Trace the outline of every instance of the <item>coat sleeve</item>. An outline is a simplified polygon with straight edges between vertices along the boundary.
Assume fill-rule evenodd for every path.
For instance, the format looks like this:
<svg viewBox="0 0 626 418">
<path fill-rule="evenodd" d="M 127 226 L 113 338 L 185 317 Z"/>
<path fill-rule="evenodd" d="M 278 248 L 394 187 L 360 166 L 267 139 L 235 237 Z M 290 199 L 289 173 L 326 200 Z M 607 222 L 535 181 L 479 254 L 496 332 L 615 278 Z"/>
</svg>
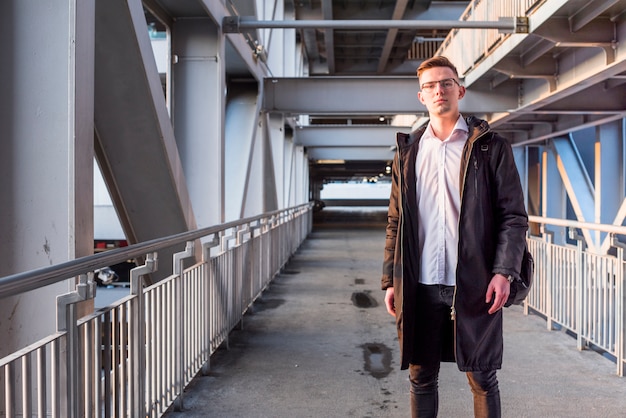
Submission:
<svg viewBox="0 0 626 418">
<path fill-rule="evenodd" d="M 400 215 L 401 200 L 400 181 L 399 153 L 396 152 L 392 166 L 392 181 L 389 205 L 388 209 L 386 233 L 384 252 L 383 267 L 381 283 L 381 288 L 384 290 L 390 287 L 393 287 L 394 263 Z"/>
<path fill-rule="evenodd" d="M 492 155 L 491 161 L 495 194 L 495 212 L 497 220 L 497 245 L 492 272 L 519 277 L 522 259 L 526 245 L 526 232 L 528 228 L 528 218 L 524 201 L 524 195 L 511 146 L 504 138 L 496 136 L 497 147 L 493 147 L 496 155 Z"/>
</svg>

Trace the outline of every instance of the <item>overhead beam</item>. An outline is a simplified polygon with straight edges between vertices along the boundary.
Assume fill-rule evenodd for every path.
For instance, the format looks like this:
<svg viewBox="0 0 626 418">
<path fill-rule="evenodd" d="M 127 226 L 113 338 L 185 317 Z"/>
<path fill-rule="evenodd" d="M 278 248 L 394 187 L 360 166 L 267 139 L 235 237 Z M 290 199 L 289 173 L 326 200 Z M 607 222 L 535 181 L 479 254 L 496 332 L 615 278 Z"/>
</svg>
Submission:
<svg viewBox="0 0 626 418">
<path fill-rule="evenodd" d="M 411 127 L 405 126 L 377 125 L 331 125 L 315 126 L 308 126 L 299 127 L 295 130 L 294 137 L 294 142 L 308 147 L 332 147 L 343 146 L 366 147 L 389 147 L 395 144 L 396 132 L 410 132 Z"/>
<path fill-rule="evenodd" d="M 345 147 L 321 147 L 307 148 L 307 155 L 310 160 L 334 160 L 357 161 L 389 161 L 394 159 L 394 151 L 389 146 L 381 147 L 356 148 L 352 146 L 347 146 Z"/>
<path fill-rule="evenodd" d="M 324 34 L 325 45 L 326 51 L 326 61 L 328 68 L 329 73 L 335 73 L 335 56 L 334 52 L 335 48 L 334 43 L 334 33 L 332 29 L 325 29 Z M 322 0 L 322 13 L 324 20 L 332 20 L 333 17 L 332 4 L 331 0 Z"/>
<path fill-rule="evenodd" d="M 326 115 L 337 114 L 349 114 L 353 115 L 366 114 L 405 114 L 426 113 L 426 109 L 417 99 L 418 86 L 417 77 L 346 77 L 264 78 L 263 110 L 288 114 Z M 518 107 L 518 93 L 514 83 L 509 83 L 493 90 L 475 85 L 460 102 L 461 113 L 491 113 L 509 111 Z"/>
<path fill-rule="evenodd" d="M 408 8 L 403 15 L 404 20 L 432 20 L 436 19 L 441 20 L 457 20 L 462 16 L 470 1 L 454 1 L 450 2 L 446 1 L 427 1 L 427 6 Z"/>
<path fill-rule="evenodd" d="M 398 29 L 390 29 L 387 34 L 381 55 L 378 68 L 377 73 L 380 74 L 384 73 L 397 36 Z M 396 4 L 392 16 L 392 20 L 397 20 L 401 19 L 404 15 L 407 5 L 407 0 L 400 0 L 396 2 Z"/>
<path fill-rule="evenodd" d="M 578 31 L 594 19 L 611 7 L 620 2 L 617 0 L 597 0 L 592 2 L 589 2 L 581 8 L 573 15 L 568 18 L 572 32 Z"/>
<path fill-rule="evenodd" d="M 227 16 L 223 18 L 222 26 L 224 33 L 239 33 L 244 29 L 281 28 L 305 28 L 328 29 L 377 29 L 381 30 L 398 29 L 441 29 L 446 30 L 467 28 L 472 29 L 496 29 L 506 33 L 528 33 L 528 19 L 524 17 L 501 17 L 496 21 L 436 20 L 294 20 L 278 21 L 256 20 L 256 17 L 248 16 Z"/>
</svg>

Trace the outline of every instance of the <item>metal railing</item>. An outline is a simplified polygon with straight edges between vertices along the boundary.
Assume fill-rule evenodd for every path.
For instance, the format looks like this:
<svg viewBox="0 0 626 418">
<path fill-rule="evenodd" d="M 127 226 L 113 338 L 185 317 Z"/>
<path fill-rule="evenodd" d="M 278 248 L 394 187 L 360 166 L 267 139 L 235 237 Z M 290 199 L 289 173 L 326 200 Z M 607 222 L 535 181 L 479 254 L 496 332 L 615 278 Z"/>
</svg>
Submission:
<svg viewBox="0 0 626 418">
<path fill-rule="evenodd" d="M 443 55 L 453 60 L 460 75 L 464 75 L 491 53 L 493 49 L 512 34 L 502 32 L 497 29 L 474 30 L 465 28 L 451 30 L 437 51 L 436 55 Z M 504 17 L 525 17 L 537 9 L 542 4 L 550 0 L 472 0 L 459 19 L 465 21 L 494 21 Z"/>
<path fill-rule="evenodd" d="M 546 318 L 548 330 L 561 327 L 576 335 L 578 350 L 591 347 L 607 354 L 615 360 L 618 376 L 624 376 L 626 369 L 626 356 L 625 280 L 626 264 L 624 260 L 625 246 L 616 237 L 626 235 L 626 227 L 609 225 L 603 225 L 530 216 L 530 221 L 542 225 L 544 232 L 547 225 L 551 225 L 568 228 L 570 241 L 577 244 L 565 245 L 557 245 L 553 243 L 552 234 L 545 233 L 540 237 L 529 237 L 529 249 L 535 260 L 535 281 L 525 304 L 525 309 L 532 309 Z M 611 234 L 614 255 L 597 254 L 586 251 L 584 239 L 576 232 L 582 229 L 599 231 Z"/>
<path fill-rule="evenodd" d="M 184 388 L 198 372 L 207 373 L 211 354 L 223 343 L 227 344 L 230 331 L 243 321 L 245 312 L 295 252 L 312 229 L 311 204 L 299 206 L 200 230 L 188 232 L 86 257 L 43 269 L 0 278 L 0 299 L 73 277 L 78 277 L 76 291 L 57 297 L 57 332 L 0 360 L 0 417 L 159 417 L 173 404 L 178 409 L 182 409 Z M 95 269 L 137 257 L 145 258 L 144 264 L 131 270 L 129 295 L 83 318 L 77 318 L 77 303 L 95 297 L 96 291 L 93 275 Z M 183 243 L 186 249 L 174 255 L 173 274 L 149 286 L 144 286 L 144 276 L 158 270 L 158 251 Z M 185 260 L 194 258 L 196 243 L 202 241 L 202 259 L 185 269 Z"/>
</svg>

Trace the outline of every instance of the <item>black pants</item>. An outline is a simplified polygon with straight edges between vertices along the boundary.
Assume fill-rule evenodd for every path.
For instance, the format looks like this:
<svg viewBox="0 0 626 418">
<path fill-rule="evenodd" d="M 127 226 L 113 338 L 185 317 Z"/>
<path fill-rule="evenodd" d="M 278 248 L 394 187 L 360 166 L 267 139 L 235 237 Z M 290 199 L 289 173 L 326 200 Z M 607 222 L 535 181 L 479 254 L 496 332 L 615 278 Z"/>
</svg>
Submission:
<svg viewBox="0 0 626 418">
<path fill-rule="evenodd" d="M 422 307 L 421 312 L 428 312 L 430 329 L 433 335 L 424 335 L 424 339 L 429 342 L 431 353 L 436 353 L 432 359 L 421 364 L 410 364 L 409 369 L 412 418 L 436 417 L 438 410 L 438 380 L 441 356 L 438 354 L 447 350 L 437 345 L 444 344 L 449 340 L 449 334 L 452 324 L 450 313 L 454 288 L 449 286 L 433 285 L 421 285 L 419 291 L 419 301 Z M 474 417 L 497 418 L 501 417 L 501 410 L 500 397 L 496 371 L 483 371 L 467 372 L 467 376 L 474 400 Z M 431 345 L 435 341 L 435 348 Z"/>
</svg>

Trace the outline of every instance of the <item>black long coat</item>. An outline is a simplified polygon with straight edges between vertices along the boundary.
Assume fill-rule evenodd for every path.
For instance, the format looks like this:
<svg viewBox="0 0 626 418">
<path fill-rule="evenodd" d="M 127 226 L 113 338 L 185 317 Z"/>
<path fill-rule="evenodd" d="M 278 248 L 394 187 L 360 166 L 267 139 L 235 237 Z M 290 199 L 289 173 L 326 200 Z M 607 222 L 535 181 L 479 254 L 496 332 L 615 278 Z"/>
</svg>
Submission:
<svg viewBox="0 0 626 418">
<path fill-rule="evenodd" d="M 491 315 L 488 312 L 490 305 L 484 302 L 488 284 L 495 273 L 518 276 L 524 250 L 528 221 L 521 184 L 511 148 L 506 139 L 490 132 L 487 122 L 473 117 L 468 117 L 469 136 L 461 158 L 460 184 L 461 196 L 455 307 L 456 313 L 454 350 L 458 367 L 462 371 L 494 370 L 501 368 L 503 351 L 502 310 Z M 418 223 L 415 164 L 419 141 L 425 128 L 409 134 L 398 133 L 397 138 L 397 150 L 392 169 L 392 188 L 388 213 L 382 280 L 382 290 L 394 286 L 396 321 L 402 357 L 401 368 L 406 369 L 410 363 L 419 363 L 414 348 L 420 341 L 415 332 L 415 324 L 420 321 L 415 312 L 416 291 L 419 280 Z"/>
</svg>

